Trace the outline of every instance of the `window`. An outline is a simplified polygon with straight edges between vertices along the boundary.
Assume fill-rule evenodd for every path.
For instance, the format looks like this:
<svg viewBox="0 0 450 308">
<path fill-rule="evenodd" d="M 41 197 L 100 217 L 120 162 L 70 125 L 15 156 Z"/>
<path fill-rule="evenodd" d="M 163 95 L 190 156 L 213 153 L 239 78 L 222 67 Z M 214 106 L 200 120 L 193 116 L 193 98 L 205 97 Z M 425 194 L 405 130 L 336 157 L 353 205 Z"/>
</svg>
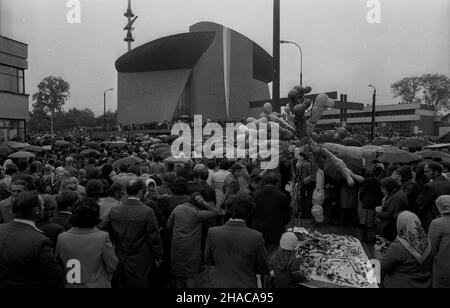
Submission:
<svg viewBox="0 0 450 308">
<path fill-rule="evenodd" d="M 25 139 L 25 120 L 16 120 L 4 119 L 0 119 L 0 143 L 9 140 L 14 139 L 20 141 L 24 141 Z"/>
<path fill-rule="evenodd" d="M 24 70 L 17 68 L 0 64 L 0 91 L 12 92 L 14 93 L 23 94 L 25 93 L 24 74 Z"/>
</svg>

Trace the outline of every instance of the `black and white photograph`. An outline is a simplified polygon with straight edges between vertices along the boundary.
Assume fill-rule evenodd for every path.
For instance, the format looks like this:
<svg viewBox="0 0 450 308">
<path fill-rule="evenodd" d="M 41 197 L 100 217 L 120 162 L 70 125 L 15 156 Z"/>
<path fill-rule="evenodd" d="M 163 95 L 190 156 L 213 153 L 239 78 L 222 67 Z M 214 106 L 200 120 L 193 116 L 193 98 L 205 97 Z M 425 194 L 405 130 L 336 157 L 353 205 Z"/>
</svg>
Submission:
<svg viewBox="0 0 450 308">
<path fill-rule="evenodd" d="M 0 289 L 65 288 L 152 289 L 150 294 L 169 304 L 278 304 L 311 289 L 450 288 L 450 0 L 0 0 Z"/>
</svg>

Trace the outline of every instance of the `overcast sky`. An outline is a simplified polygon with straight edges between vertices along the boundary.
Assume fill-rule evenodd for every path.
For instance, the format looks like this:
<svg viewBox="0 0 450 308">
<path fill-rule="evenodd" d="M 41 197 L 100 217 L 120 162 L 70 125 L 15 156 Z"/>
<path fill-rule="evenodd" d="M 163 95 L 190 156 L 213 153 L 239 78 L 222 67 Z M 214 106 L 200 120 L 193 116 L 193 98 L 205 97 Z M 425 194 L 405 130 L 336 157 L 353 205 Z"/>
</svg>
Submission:
<svg viewBox="0 0 450 308">
<path fill-rule="evenodd" d="M 381 24 L 369 24 L 366 19 L 368 0 L 281 0 L 281 38 L 298 42 L 303 50 L 303 84 L 312 86 L 314 92 L 337 91 L 348 96 L 349 101 L 365 103 L 371 103 L 371 89 L 366 85 L 373 84 L 378 88 L 378 103 L 383 104 L 394 103 L 389 85 L 403 77 L 428 73 L 442 73 L 450 76 L 450 0 L 381 0 Z M 66 19 L 68 0 L 0 0 L 0 34 L 29 44 L 29 69 L 26 73 L 27 93 L 35 93 L 38 82 L 48 75 L 61 76 L 71 84 L 71 97 L 65 108 L 75 107 L 82 108 L 88 107 L 98 115 L 103 112 L 103 90 L 112 87 L 117 88 L 117 75 L 114 65 L 115 60 L 126 51 L 126 45 L 123 41 L 127 0 L 81 0 L 81 24 L 69 24 Z M 187 32 L 190 25 L 202 21 L 210 21 L 222 24 L 247 36 L 272 54 L 272 0 L 133 0 L 132 7 L 135 14 L 139 16 L 135 25 L 135 47 L 163 36 Z M 286 96 L 288 91 L 299 81 L 299 50 L 291 45 L 281 45 L 281 95 Z M 107 109 L 116 109 L 116 92 L 108 94 Z"/>
</svg>

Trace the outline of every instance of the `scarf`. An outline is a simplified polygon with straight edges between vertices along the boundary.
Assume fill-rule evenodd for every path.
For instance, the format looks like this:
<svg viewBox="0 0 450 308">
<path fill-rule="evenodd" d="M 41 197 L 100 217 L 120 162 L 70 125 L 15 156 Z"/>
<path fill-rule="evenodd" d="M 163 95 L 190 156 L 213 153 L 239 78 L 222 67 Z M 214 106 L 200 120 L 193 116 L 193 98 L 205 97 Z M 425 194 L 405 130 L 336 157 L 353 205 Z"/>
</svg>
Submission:
<svg viewBox="0 0 450 308">
<path fill-rule="evenodd" d="M 430 254 L 431 252 L 431 246 L 426 234 L 424 230 L 418 217 L 414 214 L 408 211 L 404 211 L 398 216 L 397 223 L 398 236 L 397 238 L 399 241 L 417 261 L 421 265 Z"/>
</svg>

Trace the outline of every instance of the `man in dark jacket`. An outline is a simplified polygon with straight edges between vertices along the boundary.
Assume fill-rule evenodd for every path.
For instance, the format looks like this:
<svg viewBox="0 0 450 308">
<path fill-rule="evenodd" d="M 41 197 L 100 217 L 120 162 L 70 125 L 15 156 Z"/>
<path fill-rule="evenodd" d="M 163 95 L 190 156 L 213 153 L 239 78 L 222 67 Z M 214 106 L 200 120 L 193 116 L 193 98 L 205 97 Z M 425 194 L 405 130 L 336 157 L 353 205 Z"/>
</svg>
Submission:
<svg viewBox="0 0 450 308">
<path fill-rule="evenodd" d="M 211 202 L 216 204 L 216 193 L 214 189 L 206 182 L 208 178 L 209 174 L 208 169 L 203 166 L 199 166 L 201 167 L 196 167 L 193 173 L 194 179 L 187 184 L 187 195 L 191 195 L 194 193 L 200 193 L 206 202 Z"/>
<path fill-rule="evenodd" d="M 12 182 L 11 187 L 11 193 L 12 193 L 10 197 L 0 202 L 0 224 L 4 223 L 8 223 L 14 219 L 14 216 L 12 212 L 12 208 L 14 201 L 21 193 L 29 190 L 29 187 L 28 182 L 19 179 Z"/>
<path fill-rule="evenodd" d="M 72 210 L 79 199 L 79 195 L 75 192 L 70 190 L 64 190 L 56 197 L 57 205 L 57 213 L 53 217 L 49 219 L 50 222 L 55 223 L 61 225 L 67 232 L 72 226 L 71 221 L 72 214 Z"/>
<path fill-rule="evenodd" d="M 249 227 L 262 233 L 265 241 L 267 245 L 278 245 L 281 237 L 285 230 L 285 226 L 289 223 L 290 215 L 289 201 L 286 195 L 277 189 L 277 179 L 275 175 L 270 174 L 265 176 L 264 180 L 265 184 L 264 188 L 254 193 L 254 197 L 256 205 L 248 221 Z"/>
<path fill-rule="evenodd" d="M 442 173 L 443 169 L 442 166 L 435 162 L 431 162 L 425 165 L 425 174 L 430 182 L 426 184 L 423 190 L 417 199 L 416 206 L 418 211 L 418 215 L 421 220 L 424 230 L 427 232 L 432 221 L 440 216 L 438 209 L 436 208 L 435 201 L 439 196 L 444 195 L 450 195 L 450 181 L 443 176 Z"/>
<path fill-rule="evenodd" d="M 249 195 L 242 192 L 230 198 L 227 204 L 227 213 L 231 218 L 225 225 L 209 229 L 206 242 L 205 253 L 205 264 L 213 267 L 211 273 L 211 287 L 218 288 L 257 288 L 257 275 L 267 275 L 270 271 L 263 237 L 261 233 L 246 226 L 245 220 L 249 215 L 254 204 L 253 198 Z"/>
<path fill-rule="evenodd" d="M 115 245 L 116 254 L 119 259 L 118 269 L 116 273 L 116 277 L 118 285 L 125 288 L 147 288 L 151 287 L 151 274 L 155 264 L 158 266 L 163 257 L 163 251 L 159 229 L 155 214 L 153 210 L 141 202 L 144 192 L 144 183 L 138 179 L 134 179 L 129 182 L 126 187 L 127 197 L 120 206 L 112 208 L 109 214 L 100 225 L 100 228 L 109 232 L 112 241 Z"/>
<path fill-rule="evenodd" d="M 22 192 L 15 200 L 12 208 L 15 219 L 8 223 L 0 225 L 0 288 L 48 288 L 63 287 L 64 283 L 63 269 L 54 256 L 51 241 L 40 232 L 36 227 L 35 223 L 42 219 L 43 211 L 43 203 L 36 192 Z"/>
</svg>

